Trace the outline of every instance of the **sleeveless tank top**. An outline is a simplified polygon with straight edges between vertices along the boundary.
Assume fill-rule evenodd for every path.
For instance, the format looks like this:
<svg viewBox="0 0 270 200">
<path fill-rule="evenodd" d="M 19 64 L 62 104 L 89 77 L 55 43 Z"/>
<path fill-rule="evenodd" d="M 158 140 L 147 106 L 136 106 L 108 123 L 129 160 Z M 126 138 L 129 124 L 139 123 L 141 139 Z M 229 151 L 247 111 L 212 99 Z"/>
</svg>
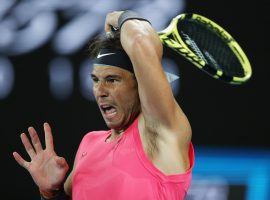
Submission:
<svg viewBox="0 0 270 200">
<path fill-rule="evenodd" d="M 112 131 L 97 131 L 91 132 L 85 135 L 81 142 L 75 158 L 75 166 L 72 178 L 72 199 L 75 200 L 180 200 L 184 199 L 191 182 L 192 170 L 194 163 L 194 152 L 192 143 L 190 143 L 189 153 L 190 167 L 185 173 L 172 175 L 166 175 L 153 165 L 144 152 L 138 128 L 138 117 L 129 128 L 117 140 L 106 142 Z"/>
</svg>

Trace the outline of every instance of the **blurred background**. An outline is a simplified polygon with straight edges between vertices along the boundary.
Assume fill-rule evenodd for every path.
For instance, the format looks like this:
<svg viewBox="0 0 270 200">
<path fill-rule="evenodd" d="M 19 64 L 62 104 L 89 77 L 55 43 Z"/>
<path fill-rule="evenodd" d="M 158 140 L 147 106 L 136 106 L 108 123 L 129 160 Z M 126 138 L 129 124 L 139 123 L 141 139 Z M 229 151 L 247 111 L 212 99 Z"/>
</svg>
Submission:
<svg viewBox="0 0 270 200">
<path fill-rule="evenodd" d="M 181 77 L 171 84 L 177 100 L 190 120 L 193 130 L 193 143 L 195 147 L 196 157 L 193 180 L 187 200 L 270 200 L 270 174 L 269 105 L 269 86 L 267 75 L 270 71 L 268 61 L 270 51 L 267 27 L 270 23 L 270 18 L 266 14 L 270 8 L 265 1 L 245 1 L 221 0 L 217 1 L 173 0 L 115 0 L 111 1 L 101 0 L 0 0 L 0 101 L 1 165 L 2 179 L 0 183 L 1 193 L 7 199 L 39 199 L 39 192 L 27 171 L 18 165 L 13 158 L 12 151 L 18 151 L 24 158 L 29 159 L 20 141 L 20 133 L 27 131 L 27 127 L 34 126 L 43 140 L 42 123 L 49 122 L 53 129 L 55 147 L 58 154 L 66 158 L 71 167 L 82 136 L 92 130 L 107 129 L 93 98 L 90 77 L 92 65 L 87 53 L 87 47 L 94 37 L 102 32 L 106 13 L 116 10 L 133 9 L 149 19 L 156 30 L 163 30 L 174 16 L 184 12 L 192 12 L 206 16 L 224 27 L 240 44 L 249 58 L 253 68 L 253 76 L 249 82 L 240 86 L 233 86 L 213 79 L 185 61 L 169 49 L 165 49 L 163 62 L 164 68 Z"/>
</svg>

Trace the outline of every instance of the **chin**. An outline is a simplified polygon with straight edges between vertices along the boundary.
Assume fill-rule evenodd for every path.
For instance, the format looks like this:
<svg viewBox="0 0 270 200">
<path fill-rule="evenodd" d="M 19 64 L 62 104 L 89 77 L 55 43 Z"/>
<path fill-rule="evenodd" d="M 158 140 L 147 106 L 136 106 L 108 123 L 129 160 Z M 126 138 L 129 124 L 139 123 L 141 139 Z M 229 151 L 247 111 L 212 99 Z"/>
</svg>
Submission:
<svg viewBox="0 0 270 200">
<path fill-rule="evenodd" d="M 106 124 L 109 129 L 117 129 L 115 130 L 121 129 L 122 125 L 122 120 L 112 120 L 108 121 L 108 120 L 104 118 L 104 120 Z"/>
<path fill-rule="evenodd" d="M 113 129 L 117 131 L 120 130 L 124 129 L 123 128 L 122 124 L 116 123 L 110 123 L 112 122 L 108 123 L 106 121 L 106 124 L 109 129 Z"/>
<path fill-rule="evenodd" d="M 126 119 L 120 118 L 121 119 L 110 120 L 112 121 L 107 121 L 104 119 L 106 124 L 109 129 L 113 129 L 117 131 L 121 131 L 126 129 L 131 123 L 130 121 L 126 121 Z"/>
</svg>

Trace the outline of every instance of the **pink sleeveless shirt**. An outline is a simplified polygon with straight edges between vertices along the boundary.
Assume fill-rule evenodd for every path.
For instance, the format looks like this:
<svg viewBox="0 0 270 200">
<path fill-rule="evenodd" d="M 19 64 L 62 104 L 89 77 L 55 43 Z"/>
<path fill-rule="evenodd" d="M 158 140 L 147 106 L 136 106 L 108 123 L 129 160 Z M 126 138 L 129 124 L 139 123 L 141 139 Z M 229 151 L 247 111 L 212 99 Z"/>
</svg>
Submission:
<svg viewBox="0 0 270 200">
<path fill-rule="evenodd" d="M 111 131 L 99 131 L 91 132 L 85 135 L 80 145 L 75 159 L 76 165 L 73 173 L 72 184 L 72 199 L 75 200 L 180 200 L 184 199 L 191 182 L 192 170 L 194 163 L 194 152 L 192 144 L 190 144 L 189 156 L 190 162 L 190 167 L 184 174 L 170 175 L 166 175 L 153 165 L 144 152 L 141 141 L 138 128 L 138 119 L 136 119 L 130 127 L 125 131 L 121 137 L 114 141 L 110 142 L 105 142 L 106 138 L 110 137 Z"/>
</svg>

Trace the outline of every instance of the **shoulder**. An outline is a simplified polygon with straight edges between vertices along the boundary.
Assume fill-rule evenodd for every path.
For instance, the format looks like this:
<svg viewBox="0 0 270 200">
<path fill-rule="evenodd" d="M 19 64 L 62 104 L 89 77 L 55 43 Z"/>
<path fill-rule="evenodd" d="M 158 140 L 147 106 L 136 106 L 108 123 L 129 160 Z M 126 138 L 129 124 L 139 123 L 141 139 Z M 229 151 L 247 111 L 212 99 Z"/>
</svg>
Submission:
<svg viewBox="0 0 270 200">
<path fill-rule="evenodd" d="M 105 131 L 106 130 L 103 130 L 99 131 L 92 131 L 85 134 L 79 144 L 79 150 L 82 149 L 86 148 L 87 146 L 92 145 L 90 144 L 100 139 L 101 138 L 105 137 L 109 132 L 109 130 Z"/>
<path fill-rule="evenodd" d="M 94 137 L 106 134 L 111 130 L 100 130 L 98 131 L 91 131 L 85 134 L 83 138 L 92 137 Z"/>
<path fill-rule="evenodd" d="M 109 131 L 104 131 L 105 130 L 101 131 L 93 131 L 89 132 L 83 136 L 83 137 L 80 143 L 79 142 L 79 146 L 76 154 L 75 163 L 77 162 L 77 156 L 81 154 L 86 149 L 90 146 L 91 146 L 95 143 L 100 139 L 103 137 L 105 137 L 106 133 L 107 135 Z"/>
</svg>

